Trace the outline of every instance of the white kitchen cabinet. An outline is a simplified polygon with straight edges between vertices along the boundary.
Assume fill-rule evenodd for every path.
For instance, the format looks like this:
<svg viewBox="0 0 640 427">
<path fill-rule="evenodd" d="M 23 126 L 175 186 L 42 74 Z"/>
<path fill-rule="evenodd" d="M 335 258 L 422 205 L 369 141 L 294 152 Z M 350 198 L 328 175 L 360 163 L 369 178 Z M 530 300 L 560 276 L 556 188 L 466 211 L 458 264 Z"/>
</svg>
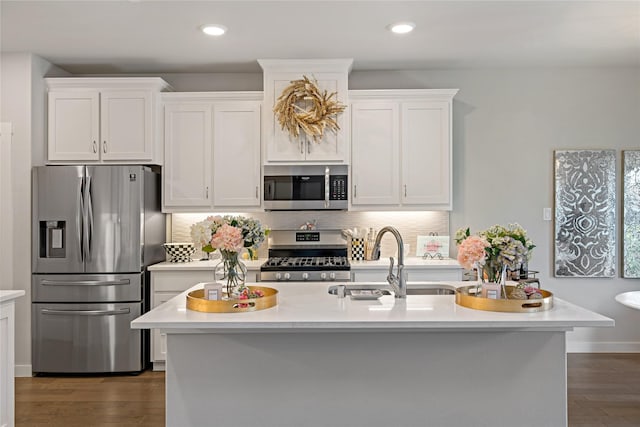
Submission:
<svg viewBox="0 0 640 427">
<path fill-rule="evenodd" d="M 349 125 L 347 110 L 337 116 L 337 120 L 340 130 L 336 133 L 326 132 L 321 140 L 317 142 L 303 134 L 298 138 L 291 138 L 287 132 L 283 131 L 273 111 L 273 107 L 285 88 L 293 81 L 300 79 L 304 76 L 317 80 L 319 89 L 331 93 L 336 93 L 336 99 L 346 105 L 348 104 L 347 82 L 352 60 L 258 60 L 264 71 L 264 97 L 265 107 L 262 114 L 263 128 L 264 165 L 291 164 L 349 164 Z"/>
<path fill-rule="evenodd" d="M 353 102 L 351 106 L 352 134 L 352 164 L 351 168 L 352 184 L 352 194 L 351 201 L 352 205 L 398 205 L 400 200 L 399 173 L 400 134 L 399 117 L 399 107 L 397 102 Z"/>
<path fill-rule="evenodd" d="M 260 133 L 262 92 L 198 92 L 194 93 L 163 93 L 164 119 L 165 163 L 163 178 L 163 212 L 209 212 L 215 209 L 242 209 L 248 211 L 260 209 L 261 167 L 260 161 L 261 145 Z"/>
<path fill-rule="evenodd" d="M 246 101 L 244 102 L 225 102 L 214 104 L 213 111 L 213 122 L 214 126 L 213 137 L 213 203 L 215 208 L 244 207 L 260 207 L 261 174 L 260 159 L 260 101 Z"/>
<path fill-rule="evenodd" d="M 15 424 L 15 316 L 15 300 L 26 293 L 21 290 L 0 290 L 0 427 L 13 427 Z"/>
<path fill-rule="evenodd" d="M 157 307 L 195 285 L 202 282 L 210 282 L 214 280 L 214 270 L 219 260 L 201 262 L 197 261 L 183 264 L 178 262 L 175 267 L 165 263 L 158 267 L 151 266 L 151 308 Z M 151 360 L 154 370 L 164 370 L 166 358 L 166 334 L 162 333 L 157 329 L 151 329 Z M 251 266 L 247 266 L 246 283 L 255 284 L 259 275 L 259 266 L 256 261 Z"/>
<path fill-rule="evenodd" d="M 165 109 L 164 129 L 165 163 L 163 173 L 163 209 L 169 211 L 183 209 L 210 209 L 212 202 L 211 196 L 212 174 L 212 109 L 210 104 L 166 104 Z"/>
<path fill-rule="evenodd" d="M 166 82 L 158 78 L 46 78 L 49 92 L 48 105 L 48 162 L 53 163 L 77 163 L 81 162 L 100 163 L 120 162 L 125 163 L 162 164 L 161 144 L 158 140 L 157 125 L 158 93 L 169 88 Z"/>
<path fill-rule="evenodd" d="M 151 271 L 151 308 L 157 307 L 177 295 L 200 282 L 204 282 L 213 281 L 213 269 L 208 270 L 203 270 L 187 271 L 183 270 L 163 271 Z M 166 335 L 156 329 L 152 329 L 151 346 L 152 351 L 151 358 L 154 370 L 164 370 L 164 363 L 166 359 Z"/>
<path fill-rule="evenodd" d="M 401 102 L 401 147 L 402 159 L 401 168 L 402 198 L 401 202 L 403 206 L 410 205 L 430 206 L 436 209 L 451 209 L 451 196 L 452 176 L 451 172 L 452 158 L 451 119 L 451 101 Z"/>
<path fill-rule="evenodd" d="M 452 100 L 457 90 L 364 90 L 348 92 L 351 102 L 352 156 L 351 181 L 352 185 L 351 210 L 450 210 L 452 197 Z"/>
<path fill-rule="evenodd" d="M 89 91 L 85 92 L 50 92 L 48 98 L 48 161 L 100 161 L 99 143 L 100 139 L 99 130 L 100 121 L 99 114 L 99 91 Z"/>
</svg>

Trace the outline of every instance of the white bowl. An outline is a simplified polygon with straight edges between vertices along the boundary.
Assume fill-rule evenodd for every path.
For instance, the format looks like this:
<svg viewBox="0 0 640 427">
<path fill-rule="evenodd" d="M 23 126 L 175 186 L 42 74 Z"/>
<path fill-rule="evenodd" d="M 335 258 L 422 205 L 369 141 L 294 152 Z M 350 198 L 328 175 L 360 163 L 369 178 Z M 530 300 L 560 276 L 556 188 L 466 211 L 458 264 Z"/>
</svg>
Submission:
<svg viewBox="0 0 640 427">
<path fill-rule="evenodd" d="M 164 243 L 163 246 L 169 257 L 169 262 L 191 262 L 191 255 L 195 252 L 195 248 L 194 244 L 190 243 Z"/>
</svg>

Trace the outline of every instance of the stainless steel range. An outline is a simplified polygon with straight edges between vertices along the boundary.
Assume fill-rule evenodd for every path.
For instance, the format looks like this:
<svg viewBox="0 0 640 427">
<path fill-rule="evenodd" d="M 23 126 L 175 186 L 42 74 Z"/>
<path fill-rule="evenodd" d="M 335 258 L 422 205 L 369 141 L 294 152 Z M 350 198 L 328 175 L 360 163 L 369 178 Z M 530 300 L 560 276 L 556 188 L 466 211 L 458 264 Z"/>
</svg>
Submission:
<svg viewBox="0 0 640 427">
<path fill-rule="evenodd" d="M 269 259 L 261 266 L 260 281 L 350 281 L 350 266 L 347 256 L 347 245 L 340 230 L 273 230 L 269 236 Z"/>
</svg>

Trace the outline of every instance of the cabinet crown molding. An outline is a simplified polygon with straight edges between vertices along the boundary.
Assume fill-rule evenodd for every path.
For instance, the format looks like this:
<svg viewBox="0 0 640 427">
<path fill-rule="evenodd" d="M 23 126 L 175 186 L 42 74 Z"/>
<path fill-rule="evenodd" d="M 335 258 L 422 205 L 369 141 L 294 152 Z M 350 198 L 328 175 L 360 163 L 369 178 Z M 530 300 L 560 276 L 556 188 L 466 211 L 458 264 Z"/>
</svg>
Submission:
<svg viewBox="0 0 640 427">
<path fill-rule="evenodd" d="M 459 89 L 381 89 L 377 90 L 348 90 L 349 101 L 372 99 L 383 99 L 424 100 L 428 98 L 432 100 L 451 101 L 456 94 L 458 93 Z"/>
<path fill-rule="evenodd" d="M 240 101 L 258 101 L 262 102 L 264 96 L 262 91 L 217 91 L 215 92 L 171 92 L 163 93 L 160 95 L 163 102 L 189 102 L 193 101 L 198 102 Z"/>
<path fill-rule="evenodd" d="M 146 89 L 160 92 L 163 91 L 172 91 L 173 89 L 168 83 L 161 78 L 157 77 L 58 77 L 54 78 L 44 78 L 49 90 L 73 90 L 86 91 L 99 89 L 104 90 L 137 90 Z"/>
<path fill-rule="evenodd" d="M 298 72 L 302 73 L 327 72 L 343 72 L 349 74 L 352 68 L 353 59 L 349 58 L 345 59 L 306 59 L 302 60 L 296 59 L 257 59 L 259 64 L 265 72 Z"/>
</svg>

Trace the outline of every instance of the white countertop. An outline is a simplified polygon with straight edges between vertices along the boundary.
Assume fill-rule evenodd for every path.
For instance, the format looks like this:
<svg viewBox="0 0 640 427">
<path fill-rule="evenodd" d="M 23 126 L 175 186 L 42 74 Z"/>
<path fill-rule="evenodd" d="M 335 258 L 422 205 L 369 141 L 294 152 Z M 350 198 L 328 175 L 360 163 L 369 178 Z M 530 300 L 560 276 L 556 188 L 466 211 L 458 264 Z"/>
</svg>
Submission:
<svg viewBox="0 0 640 427">
<path fill-rule="evenodd" d="M 435 268 L 433 269 L 445 268 L 449 269 L 453 268 L 462 269 L 462 268 L 456 259 L 444 259 L 440 260 L 434 259 L 430 259 L 426 260 L 420 257 L 408 257 L 404 259 L 404 269 L 423 268 Z M 380 260 L 372 261 L 356 261 L 350 260 L 351 270 L 363 269 L 388 269 L 390 264 L 389 258 L 381 258 Z M 396 266 L 397 264 L 397 258 L 394 257 Z"/>
<path fill-rule="evenodd" d="M 640 310 L 640 291 L 632 291 L 616 295 L 615 300 L 620 303 L 628 307 Z"/>
<path fill-rule="evenodd" d="M 214 269 L 221 260 L 218 259 L 203 261 L 195 260 L 185 263 L 163 262 L 147 267 L 151 271 L 184 270 L 207 270 Z M 428 268 L 440 269 L 445 268 L 449 269 L 454 268 L 463 269 L 456 260 L 452 259 L 434 260 L 425 260 L 420 257 L 407 257 L 404 261 L 405 269 L 412 269 L 417 268 L 421 269 Z M 356 261 L 350 260 L 351 270 L 369 269 L 388 269 L 390 263 L 388 258 L 372 261 Z M 242 260 L 248 269 L 258 269 L 266 260 L 266 258 L 255 260 Z"/>
<path fill-rule="evenodd" d="M 167 261 L 152 265 L 148 267 L 148 270 L 153 271 L 184 271 L 213 270 L 220 263 L 221 259 L 213 259 L 204 261 L 196 260 L 189 262 L 169 262 Z M 259 269 L 262 264 L 267 260 L 265 259 L 260 259 L 258 260 L 241 260 L 248 269 Z"/>
<path fill-rule="evenodd" d="M 323 331 L 332 330 L 411 330 L 530 329 L 545 329 L 570 330 L 574 327 L 614 327 L 614 320 L 556 298 L 553 309 L 538 313 L 509 313 L 482 311 L 465 308 L 456 304 L 454 296 L 410 295 L 405 300 L 395 299 L 392 295 L 384 296 L 377 300 L 352 300 L 348 297 L 342 299 L 328 293 L 328 283 L 290 282 L 272 286 L 279 290 L 277 306 L 260 311 L 239 313 L 203 313 L 186 309 L 186 293 L 201 286 L 197 285 L 147 313 L 132 322 L 132 327 L 137 329 L 158 328 L 175 332 L 217 332 L 247 330 L 259 330 L 263 332 L 283 332 L 295 330 Z M 448 282 L 455 286 L 468 286 L 470 282 Z"/>
<path fill-rule="evenodd" d="M 0 290 L 0 303 L 13 300 L 25 295 L 25 291 L 23 290 Z"/>
</svg>

